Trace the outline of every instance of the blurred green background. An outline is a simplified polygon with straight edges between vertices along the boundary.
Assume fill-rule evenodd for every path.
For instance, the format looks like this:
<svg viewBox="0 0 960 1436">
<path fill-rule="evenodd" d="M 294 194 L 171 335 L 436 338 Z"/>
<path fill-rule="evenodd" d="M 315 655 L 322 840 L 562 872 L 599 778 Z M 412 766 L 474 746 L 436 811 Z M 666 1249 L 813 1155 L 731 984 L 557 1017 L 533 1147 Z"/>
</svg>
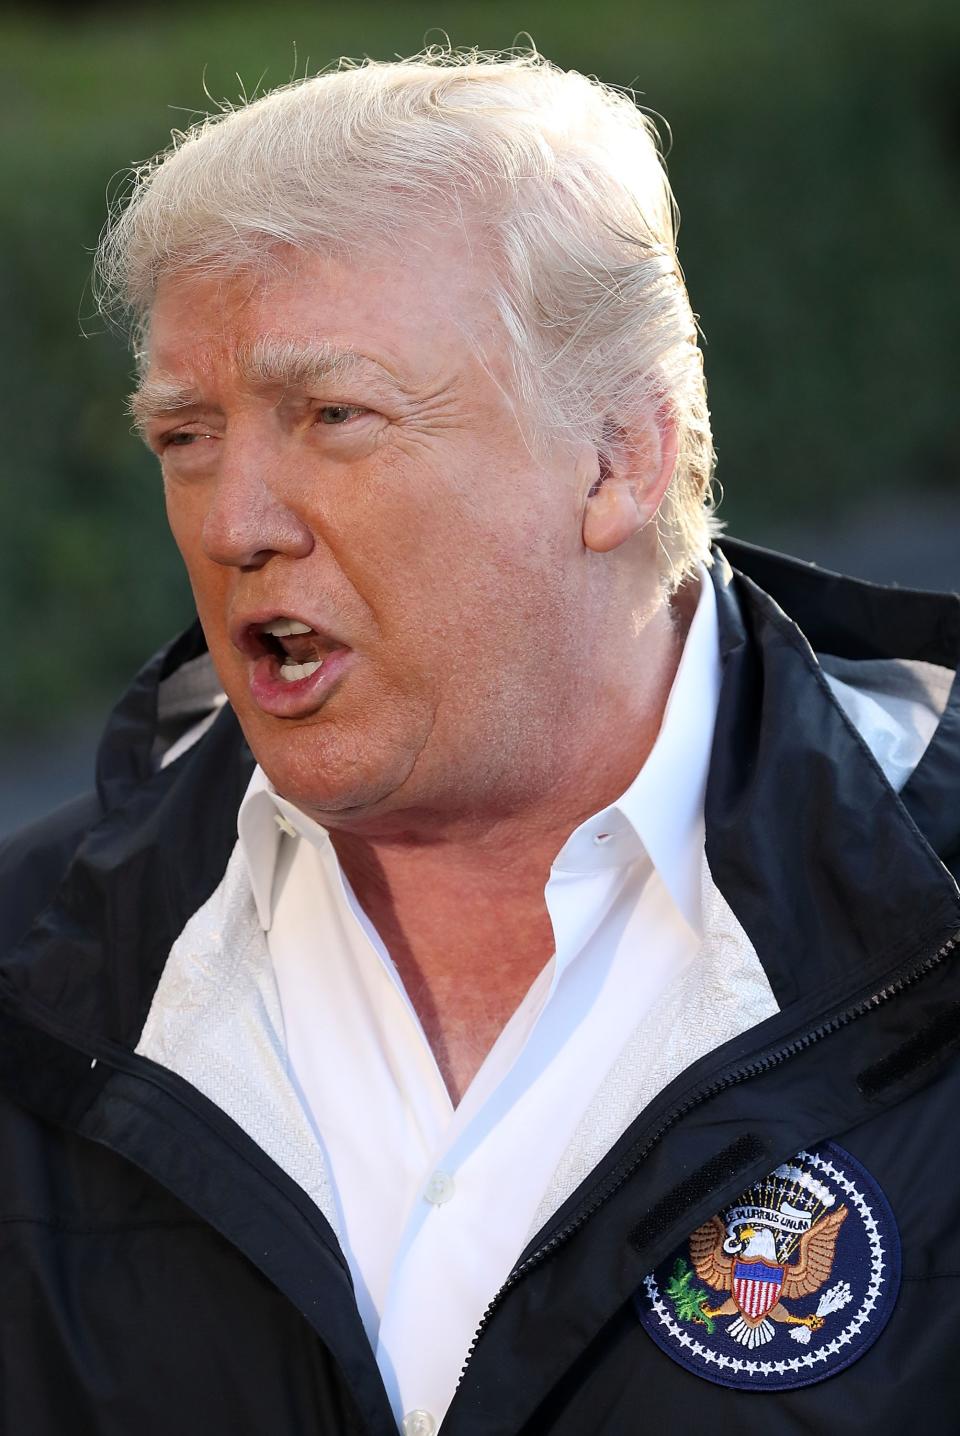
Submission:
<svg viewBox="0 0 960 1436">
<path fill-rule="evenodd" d="M 0 20 L 0 109 L 4 139 L 0 173 L 0 385 L 5 411 L 0 520 L 6 543 L 0 590 L 7 644 L 0 704 L 0 730 L 9 745 L 97 719 L 145 656 L 190 617 L 189 597 L 163 519 L 157 474 L 122 417 L 132 361 L 94 313 L 87 277 L 106 202 L 128 165 L 147 157 L 218 97 L 235 98 L 320 68 L 340 54 L 391 58 L 448 36 L 455 45 L 507 46 L 526 31 L 552 60 L 634 88 L 673 128 L 669 167 L 682 212 L 681 257 L 703 329 L 725 518 L 731 531 L 837 562 L 847 556 L 838 537 L 849 532 L 853 564 L 896 579 L 960 586 L 957 537 L 960 422 L 955 396 L 960 305 L 960 6 L 949 0 L 596 0 L 588 4 L 541 0 L 399 0 L 392 5 L 270 2 L 101 5 L 76 2 L 6 11 Z"/>
</svg>

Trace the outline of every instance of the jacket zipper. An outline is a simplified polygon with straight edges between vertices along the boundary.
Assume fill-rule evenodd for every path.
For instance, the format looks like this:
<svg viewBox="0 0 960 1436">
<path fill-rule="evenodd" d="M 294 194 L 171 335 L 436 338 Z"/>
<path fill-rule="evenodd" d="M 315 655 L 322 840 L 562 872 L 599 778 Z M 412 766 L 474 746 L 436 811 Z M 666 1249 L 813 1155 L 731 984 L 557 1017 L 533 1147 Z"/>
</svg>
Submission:
<svg viewBox="0 0 960 1436">
<path fill-rule="evenodd" d="M 923 978 L 945 960 L 960 943 L 959 931 L 953 935 L 937 952 L 869 997 L 844 1010 L 792 1041 L 723 1075 L 695 1093 L 668 1114 L 654 1134 L 639 1147 L 628 1152 L 619 1165 L 563 1227 L 515 1268 L 487 1306 L 469 1348 L 458 1379 L 459 1386 L 485 1327 L 507 1294 L 522 1278 L 549 1258 L 601 1208 L 631 1176 L 653 1148 L 674 1125 L 700 1104 L 737 1084 L 766 1072 L 883 1004 Z"/>
</svg>

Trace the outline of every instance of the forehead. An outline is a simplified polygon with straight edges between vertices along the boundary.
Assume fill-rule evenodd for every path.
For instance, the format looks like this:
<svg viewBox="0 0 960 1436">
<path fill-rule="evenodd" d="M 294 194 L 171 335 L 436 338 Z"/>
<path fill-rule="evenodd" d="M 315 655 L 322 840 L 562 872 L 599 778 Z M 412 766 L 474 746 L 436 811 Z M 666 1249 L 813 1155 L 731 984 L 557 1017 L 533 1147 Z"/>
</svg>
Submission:
<svg viewBox="0 0 960 1436">
<path fill-rule="evenodd" d="M 149 383 L 199 378 L 228 365 L 240 382 L 260 384 L 310 382 L 321 372 L 339 374 L 375 366 L 399 383 L 422 382 L 464 365 L 481 348 L 486 356 L 502 342 L 488 299 L 489 290 L 462 234 L 442 234 L 433 250 L 413 245 L 402 254 L 343 257 L 276 250 L 266 265 L 219 275 L 186 272 L 161 279 L 151 313 L 145 367 Z"/>
</svg>

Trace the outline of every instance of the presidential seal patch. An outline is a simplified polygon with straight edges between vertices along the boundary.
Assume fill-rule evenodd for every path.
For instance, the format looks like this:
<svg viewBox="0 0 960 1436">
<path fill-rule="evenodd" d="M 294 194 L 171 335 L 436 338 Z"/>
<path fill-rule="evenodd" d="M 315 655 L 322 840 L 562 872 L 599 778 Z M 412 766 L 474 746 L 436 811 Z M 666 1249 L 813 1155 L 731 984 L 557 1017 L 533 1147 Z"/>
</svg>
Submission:
<svg viewBox="0 0 960 1436">
<path fill-rule="evenodd" d="M 752 1390 L 784 1390 L 822 1380 L 851 1364 L 876 1341 L 892 1312 L 900 1277 L 899 1239 L 892 1212 L 879 1186 L 850 1154 L 830 1143 L 785 1163 L 696 1230 L 680 1250 L 646 1279 L 635 1299 L 642 1325 L 660 1347 L 689 1371 L 721 1385 Z"/>
</svg>

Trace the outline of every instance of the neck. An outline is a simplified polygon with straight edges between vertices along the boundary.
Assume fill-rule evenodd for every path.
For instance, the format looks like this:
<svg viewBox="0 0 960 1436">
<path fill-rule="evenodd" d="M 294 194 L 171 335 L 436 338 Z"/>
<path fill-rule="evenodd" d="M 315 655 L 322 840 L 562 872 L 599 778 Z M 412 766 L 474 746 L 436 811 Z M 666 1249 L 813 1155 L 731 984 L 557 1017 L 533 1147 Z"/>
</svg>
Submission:
<svg viewBox="0 0 960 1436">
<path fill-rule="evenodd" d="M 397 966 L 454 1099 L 463 1092 L 504 1025 L 554 951 L 554 935 L 543 897 L 552 862 L 572 831 L 589 816 L 616 800 L 632 782 L 655 742 L 682 649 L 688 623 L 665 608 L 644 630 L 643 681 L 630 690 L 616 674 L 597 688 L 597 698 L 582 725 L 559 746 L 553 734 L 548 781 L 530 785 L 530 769 L 538 769 L 533 757 L 523 773 L 523 800 L 473 808 L 464 801 L 453 815 L 407 812 L 363 830 L 331 829 L 331 840 L 358 899 L 375 926 Z"/>
</svg>

